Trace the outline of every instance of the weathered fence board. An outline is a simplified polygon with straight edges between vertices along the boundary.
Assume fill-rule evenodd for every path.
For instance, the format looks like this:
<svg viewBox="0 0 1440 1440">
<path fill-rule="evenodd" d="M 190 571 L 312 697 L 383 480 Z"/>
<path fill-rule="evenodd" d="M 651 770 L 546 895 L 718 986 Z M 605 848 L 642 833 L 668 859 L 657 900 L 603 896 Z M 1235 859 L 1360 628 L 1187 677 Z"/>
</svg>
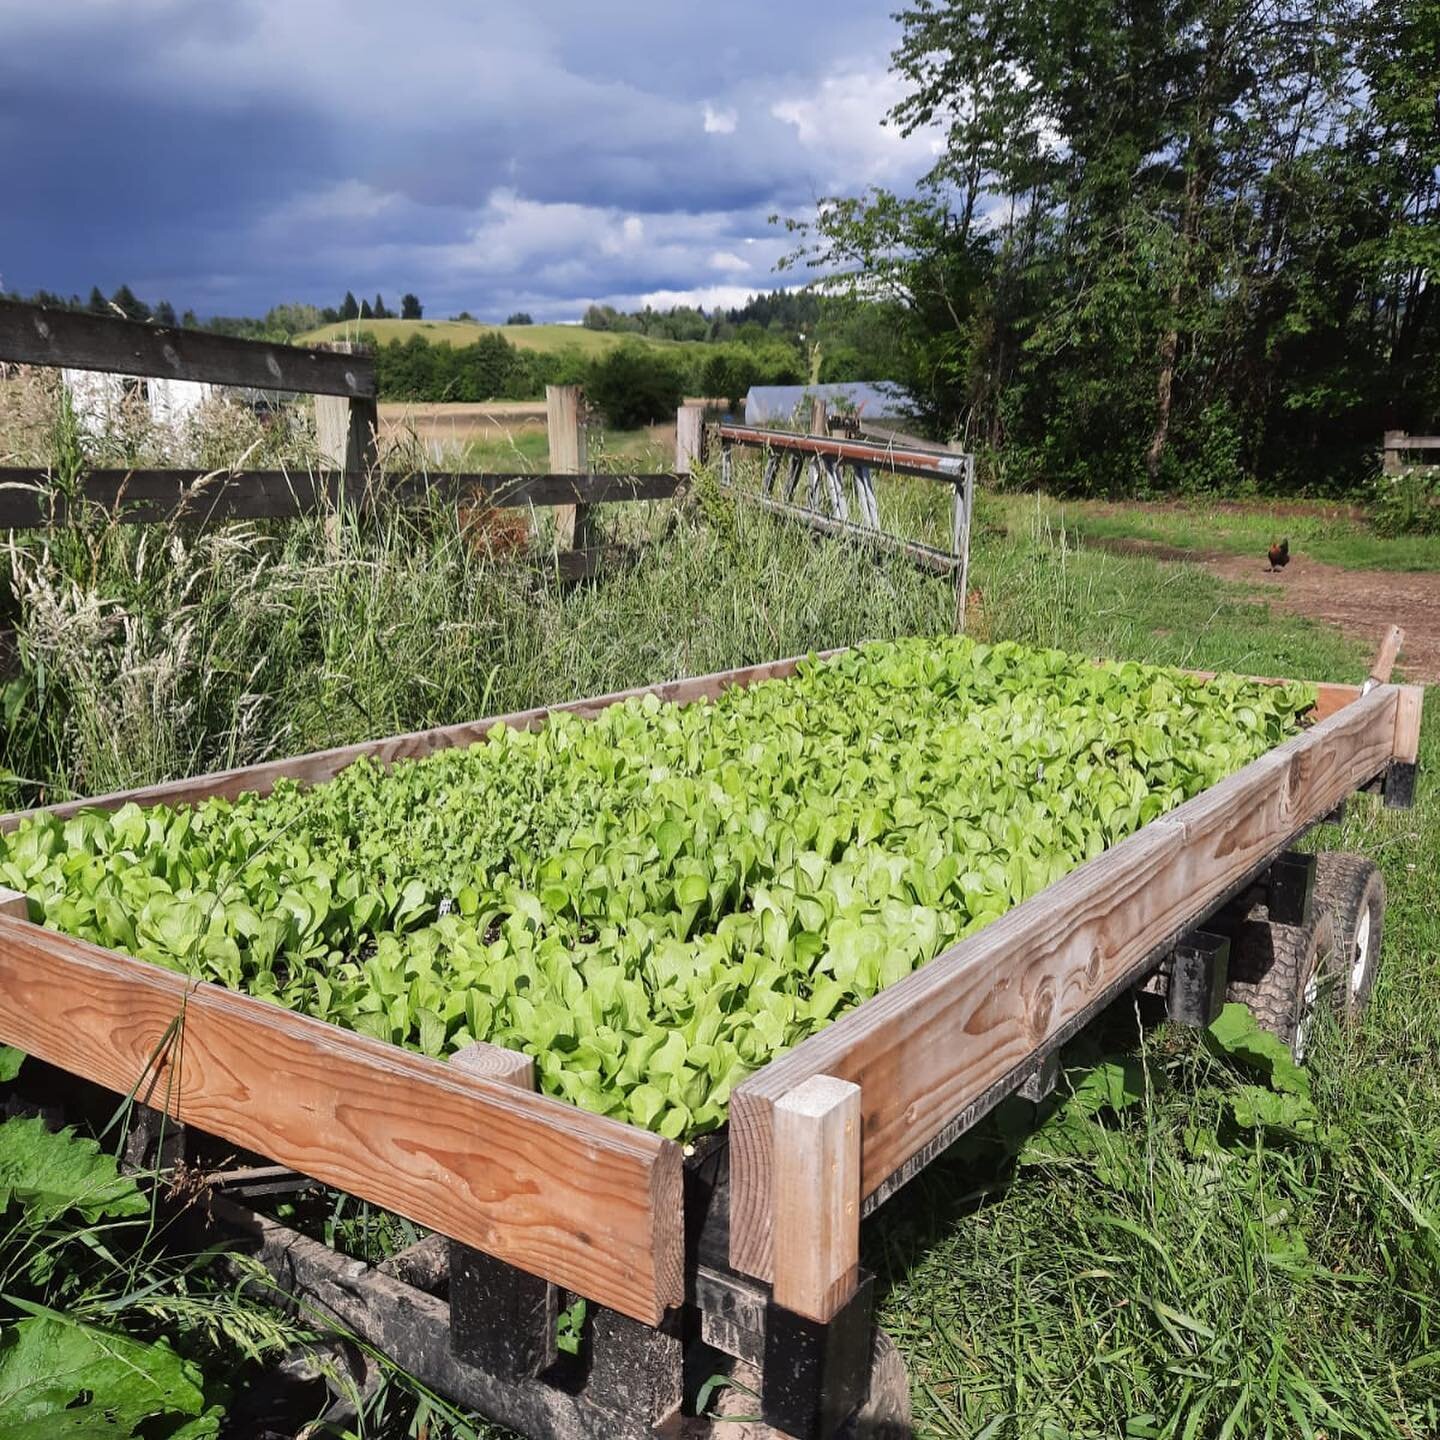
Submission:
<svg viewBox="0 0 1440 1440">
<path fill-rule="evenodd" d="M 185 520 L 211 523 L 234 519 L 289 519 L 335 507 L 340 498 L 339 471 L 225 471 L 111 469 L 86 472 L 78 492 L 85 505 L 102 507 L 127 523 L 149 524 Z M 379 499 L 403 504 L 477 497 L 496 507 L 568 506 L 666 498 L 675 495 L 687 478 L 668 473 L 579 474 L 476 473 L 374 477 L 361 490 L 349 489 L 346 500 L 362 507 Z M 45 528 L 66 522 L 72 507 L 44 470 L 31 468 L 0 469 L 0 530 Z"/>
<path fill-rule="evenodd" d="M 110 316 L 52 309 L 0 300 L 0 361 L 194 381 L 246 388 L 362 398 L 377 395 L 374 362 L 365 357 L 215 335 L 207 332 L 151 325 Z"/>
</svg>

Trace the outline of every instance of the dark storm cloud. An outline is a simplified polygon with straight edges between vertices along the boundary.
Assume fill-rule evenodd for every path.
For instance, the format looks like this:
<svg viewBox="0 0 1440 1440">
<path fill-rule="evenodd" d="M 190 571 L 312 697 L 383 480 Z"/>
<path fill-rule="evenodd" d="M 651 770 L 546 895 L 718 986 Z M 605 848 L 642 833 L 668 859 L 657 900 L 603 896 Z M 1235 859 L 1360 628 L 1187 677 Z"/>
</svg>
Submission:
<svg viewBox="0 0 1440 1440">
<path fill-rule="evenodd" d="M 631 303 L 658 292 L 694 292 L 707 303 L 775 282 L 771 266 L 784 245 L 766 216 L 803 211 L 819 194 L 877 183 L 905 184 L 925 166 L 927 143 L 902 140 L 877 124 L 896 92 L 885 67 L 895 28 L 880 6 L 853 4 L 766 6 L 743 0 L 717 12 L 687 3 L 487 4 L 463 0 L 209 0 L 9 0 L 0 10 L 0 196 L 0 278 L 9 288 L 86 291 L 96 281 L 207 310 L 258 310 L 287 297 L 330 303 L 342 292 L 419 290 L 436 314 L 464 307 L 484 315 L 518 306 L 563 319 L 592 298 Z"/>
</svg>

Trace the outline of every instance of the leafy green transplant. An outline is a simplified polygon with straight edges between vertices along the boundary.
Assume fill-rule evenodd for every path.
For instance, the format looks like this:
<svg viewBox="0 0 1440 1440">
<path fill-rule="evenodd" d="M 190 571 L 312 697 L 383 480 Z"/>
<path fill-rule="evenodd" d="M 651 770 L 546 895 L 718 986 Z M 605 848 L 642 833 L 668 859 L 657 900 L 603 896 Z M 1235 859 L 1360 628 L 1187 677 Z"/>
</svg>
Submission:
<svg viewBox="0 0 1440 1440">
<path fill-rule="evenodd" d="M 732 1088 L 753 1070 L 1122 838 L 1295 734 L 1314 691 L 1226 677 L 1204 682 L 1177 671 L 952 638 L 866 645 L 829 662 L 805 661 L 794 678 L 726 691 L 715 703 L 676 707 L 649 697 L 613 706 L 589 722 L 562 713 L 533 733 L 497 726 L 483 743 L 383 769 L 365 760 L 310 790 L 284 781 L 270 797 L 36 819 L 0 840 L 0 883 L 25 891 L 46 925 L 438 1057 L 480 1038 L 534 1055 L 544 1091 L 678 1138 L 720 1126 Z"/>
</svg>

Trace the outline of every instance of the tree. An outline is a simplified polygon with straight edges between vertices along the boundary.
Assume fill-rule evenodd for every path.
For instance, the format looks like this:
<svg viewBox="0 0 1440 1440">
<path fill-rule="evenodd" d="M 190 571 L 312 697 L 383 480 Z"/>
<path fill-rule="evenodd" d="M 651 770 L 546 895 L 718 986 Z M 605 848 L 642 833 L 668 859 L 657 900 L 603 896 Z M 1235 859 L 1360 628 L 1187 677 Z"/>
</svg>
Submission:
<svg viewBox="0 0 1440 1440">
<path fill-rule="evenodd" d="M 347 290 L 339 310 L 339 320 L 344 321 L 352 321 L 360 318 L 361 310 L 353 293 Z"/>
<path fill-rule="evenodd" d="M 368 300 L 363 300 L 360 302 L 359 315 L 360 320 L 374 318 L 373 310 Z"/>
<path fill-rule="evenodd" d="M 506 325 L 531 325 L 534 323 L 531 314 L 522 310 L 511 314 L 506 321 Z"/>
<path fill-rule="evenodd" d="M 88 301 L 87 308 L 90 312 L 105 315 L 112 313 L 108 303 L 98 285 L 92 287 Z"/>
<path fill-rule="evenodd" d="M 628 341 L 592 363 L 585 384 L 587 399 L 602 413 L 609 424 L 618 429 L 631 429 L 663 419 L 672 419 L 684 395 L 684 376 L 663 352 L 636 341 Z"/>
<path fill-rule="evenodd" d="M 384 303 L 381 294 L 377 292 L 371 313 L 373 318 L 380 319 L 393 318 Z"/>
<path fill-rule="evenodd" d="M 423 316 L 423 307 L 418 297 L 412 293 L 407 293 L 402 296 L 400 316 L 401 320 L 420 320 Z"/>
<path fill-rule="evenodd" d="M 896 66 L 907 93 L 891 117 L 903 132 L 935 127 L 947 138 L 937 162 L 909 197 L 881 191 L 824 201 L 791 262 L 826 266 L 855 299 L 893 301 L 907 379 L 936 426 L 1006 454 L 1009 474 L 1075 490 L 1121 492 L 1230 485 L 1249 475 L 1273 484 L 1349 483 L 1364 472 L 1375 435 L 1388 423 L 1428 429 L 1440 402 L 1440 314 L 1434 302 L 1434 232 L 1440 216 L 1440 133 L 1433 99 L 1440 81 L 1440 12 L 1430 0 L 1040 0 L 924 0 L 902 13 Z"/>
<path fill-rule="evenodd" d="M 323 313 L 316 306 L 300 302 L 291 302 L 274 306 L 266 314 L 263 325 L 265 331 L 288 340 L 318 328 L 325 322 Z"/>
<path fill-rule="evenodd" d="M 125 318 L 140 321 L 148 320 L 151 315 L 150 307 L 136 297 L 128 285 L 122 284 L 110 299 L 112 308 L 121 312 Z"/>
<path fill-rule="evenodd" d="M 167 300 L 160 300 L 155 306 L 153 312 L 153 318 L 156 324 L 166 327 L 175 327 L 177 323 L 176 313 L 172 304 Z"/>
</svg>

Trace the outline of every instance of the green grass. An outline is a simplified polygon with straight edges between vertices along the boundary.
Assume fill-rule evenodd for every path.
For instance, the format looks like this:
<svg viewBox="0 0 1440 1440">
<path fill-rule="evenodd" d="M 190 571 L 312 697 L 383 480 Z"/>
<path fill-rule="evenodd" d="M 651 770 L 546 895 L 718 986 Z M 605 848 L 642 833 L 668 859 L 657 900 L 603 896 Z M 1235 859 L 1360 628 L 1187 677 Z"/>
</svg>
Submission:
<svg viewBox="0 0 1440 1440">
<path fill-rule="evenodd" d="M 1354 569 L 1425 571 L 1440 569 L 1440 535 L 1381 536 L 1339 502 L 1276 506 L 1262 502 L 1177 502 L 1115 505 L 1106 502 L 1056 501 L 1047 496 L 990 496 L 981 515 L 991 523 L 1023 530 L 1037 507 L 1055 523 L 1062 522 L 1083 541 L 1137 539 L 1198 552 L 1219 552 L 1263 559 L 1269 544 L 1287 537 L 1293 550 L 1323 562 Z"/>
<path fill-rule="evenodd" d="M 296 343 L 309 345 L 338 340 L 354 339 L 362 333 L 372 334 L 380 344 L 406 340 L 417 334 L 433 344 L 470 345 L 488 333 L 497 332 L 518 348 L 546 352 L 574 349 L 588 357 L 599 356 L 630 340 L 673 353 L 688 353 L 703 348 L 702 342 L 679 341 L 588 329 L 578 324 L 493 325 L 453 320 L 371 320 L 332 323 L 298 337 Z"/>
<path fill-rule="evenodd" d="M 451 446 L 442 453 L 441 467 L 450 467 L 463 472 L 546 472 L 549 461 L 548 437 L 542 428 L 521 427 L 465 441 L 462 446 Z M 604 432 L 592 429 L 589 439 L 589 459 L 591 468 L 599 470 L 633 469 L 643 472 L 670 472 L 674 465 L 674 437 L 658 438 L 648 430 Z"/>
<path fill-rule="evenodd" d="M 866 1260 L 881 1274 L 880 1316 L 908 1356 L 921 1435 L 1008 1437 L 1432 1436 L 1440 1432 L 1440 930 L 1432 880 L 1440 836 L 1440 714 L 1431 698 L 1416 809 L 1392 813 L 1363 798 L 1317 842 L 1370 852 L 1384 867 L 1391 895 L 1382 969 L 1371 1011 L 1357 1030 L 1319 1032 L 1311 1065 L 1319 1122 L 1292 1133 L 1237 1132 L 1228 1108 L 1242 1077 L 1185 1033 L 1136 1030 L 1122 1007 L 1101 1031 L 1104 1048 L 1128 1060 L 1145 1099 L 1103 1119 L 1097 1155 L 1020 1166 L 1012 1156 L 1031 1117 L 1016 1114 L 936 1164 L 865 1227 Z M 945 630 L 954 604 L 949 586 L 898 561 L 878 561 L 734 505 L 704 485 L 687 504 L 602 511 L 605 525 L 642 525 L 653 540 L 640 564 L 574 590 L 475 552 L 446 514 L 384 514 L 330 545 L 319 522 L 172 536 L 100 527 L 13 559 L 26 668 L 4 691 L 0 755 L 11 803 L 147 781 L 867 638 Z M 1369 657 L 1334 630 L 1271 611 L 1199 570 L 1073 546 L 1099 512 L 1005 499 L 984 504 L 973 569 L 975 632 L 1105 655 L 1318 679 L 1359 680 Z M 1357 530 L 1305 531 L 1295 522 L 1289 537 L 1323 559 L 1380 544 Z M 402 1435 L 414 1408 L 392 1387 L 364 1433 Z M 1269 525 L 1247 513 L 1226 532 L 1241 550 Z M 1219 548 L 1202 511 L 1184 522 Z M 1076 1083 L 1096 1057 L 1071 1051 Z M 1151 536 L 1176 545 L 1178 527 Z"/>
</svg>

